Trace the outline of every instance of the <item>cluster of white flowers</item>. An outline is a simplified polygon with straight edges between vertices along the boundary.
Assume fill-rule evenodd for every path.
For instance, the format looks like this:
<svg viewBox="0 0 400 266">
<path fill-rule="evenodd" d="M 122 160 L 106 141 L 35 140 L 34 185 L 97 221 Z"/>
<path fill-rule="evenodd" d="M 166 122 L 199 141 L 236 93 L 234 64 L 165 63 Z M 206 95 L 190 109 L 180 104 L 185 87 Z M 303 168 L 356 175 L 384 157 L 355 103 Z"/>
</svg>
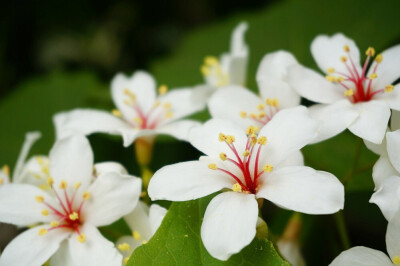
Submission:
<svg viewBox="0 0 400 266">
<path fill-rule="evenodd" d="M 344 187 L 335 175 L 305 166 L 301 150 L 304 146 L 328 139 L 347 129 L 365 141 L 366 145 L 380 157 L 373 170 L 373 179 L 376 186 L 371 201 L 379 206 L 389 223 L 386 239 L 390 259 L 381 252 L 363 247 L 355 247 L 342 253 L 333 261 L 332 265 L 400 265 L 400 129 L 400 115 L 393 112 L 390 129 L 386 128 L 393 110 L 400 110 L 400 85 L 393 84 L 400 76 L 400 44 L 377 55 L 372 47 L 367 48 L 365 64 L 360 64 L 360 53 L 354 41 L 339 33 L 332 36 L 317 36 L 311 43 L 311 53 L 325 77 L 303 66 L 288 51 L 279 51 L 268 54 L 262 59 L 256 74 L 259 95 L 244 87 L 249 51 L 244 39 L 248 24 L 242 23 L 233 31 L 230 52 L 219 57 L 206 57 L 201 69 L 206 84 L 169 90 L 164 84 L 157 88 L 155 79 L 148 72 L 138 71 L 129 77 L 118 73 L 111 83 L 111 95 L 116 107 L 112 112 L 88 109 L 78 109 L 54 115 L 57 139 L 48 156 L 36 156 L 26 161 L 30 147 L 39 137 L 38 133 L 28 133 L 11 180 L 9 167 L 4 166 L 0 173 L 0 222 L 9 223 L 22 227 L 29 227 L 7 246 L 0 257 L 0 265 L 41 265 L 48 261 L 53 265 L 119 265 L 126 263 L 135 248 L 149 241 L 168 210 L 154 204 L 150 206 L 138 199 L 147 192 L 151 200 L 188 201 L 219 192 L 208 204 L 201 227 L 201 239 L 210 256 L 224 261 L 240 251 L 254 239 L 260 218 L 260 207 L 265 199 L 285 209 L 308 214 L 332 214 L 344 208 Z M 155 134 L 166 134 L 188 142 L 204 154 L 196 161 L 188 161 L 162 167 L 152 177 L 148 185 L 139 178 L 130 175 L 122 165 L 114 162 L 94 163 L 94 156 L 86 136 L 97 132 L 122 135 L 124 147 L 144 141 L 151 145 L 141 147 L 138 154 L 148 162 Z M 97 228 L 112 223 L 123 217 L 132 231 L 132 235 L 123 237 L 115 243 L 105 239 Z M 294 265 L 305 265 L 297 241 L 283 238 L 277 244 L 282 255 Z M 184 118 L 207 107 L 212 118 L 204 123 Z M 299 104 L 302 97 L 317 103 L 308 108 Z"/>
</svg>

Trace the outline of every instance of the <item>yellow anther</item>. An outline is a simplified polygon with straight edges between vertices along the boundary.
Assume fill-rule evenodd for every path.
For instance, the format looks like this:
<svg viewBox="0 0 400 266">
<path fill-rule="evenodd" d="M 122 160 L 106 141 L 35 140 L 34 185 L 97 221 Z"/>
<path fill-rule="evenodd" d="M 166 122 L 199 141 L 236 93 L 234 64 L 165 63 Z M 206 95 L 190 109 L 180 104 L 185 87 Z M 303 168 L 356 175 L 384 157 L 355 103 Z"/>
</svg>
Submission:
<svg viewBox="0 0 400 266">
<path fill-rule="evenodd" d="M 64 180 L 62 180 L 59 186 L 60 189 L 66 189 L 68 186 L 67 182 Z"/>
<path fill-rule="evenodd" d="M 227 155 L 224 153 L 220 153 L 220 157 L 222 161 L 225 161 L 227 159 Z"/>
<path fill-rule="evenodd" d="M 372 80 L 377 78 L 379 76 L 375 73 L 371 73 L 369 76 L 369 80 L 370 78 Z"/>
<path fill-rule="evenodd" d="M 368 47 L 368 49 L 366 51 L 366 55 L 369 56 L 373 57 L 375 54 L 375 49 L 372 47 Z"/>
<path fill-rule="evenodd" d="M 8 176 L 10 175 L 10 169 L 8 165 L 4 165 L 1 170 L 2 170 L 3 174 L 4 174 Z"/>
<path fill-rule="evenodd" d="M 270 106 L 276 107 L 280 104 L 279 103 L 278 99 L 274 98 L 267 98 L 266 100 L 266 104 Z"/>
<path fill-rule="evenodd" d="M 348 58 L 346 57 L 348 56 L 341 56 L 340 59 L 342 62 L 346 62 Z"/>
<path fill-rule="evenodd" d="M 335 82 L 336 81 L 336 77 L 328 75 L 325 77 L 329 82 Z"/>
<path fill-rule="evenodd" d="M 341 76 L 337 77 L 337 80 L 335 81 L 339 82 L 343 82 L 344 80 L 345 79 Z"/>
<path fill-rule="evenodd" d="M 257 117 L 258 116 L 254 113 L 250 113 L 249 115 L 251 118 L 256 119 Z"/>
<path fill-rule="evenodd" d="M 129 257 L 125 257 L 123 260 L 124 265 L 126 265 L 128 263 L 129 259 Z"/>
<path fill-rule="evenodd" d="M 159 106 L 160 105 L 160 101 L 157 100 L 154 104 L 153 107 L 155 108 Z"/>
<path fill-rule="evenodd" d="M 38 232 L 39 236 L 41 236 L 47 234 L 48 230 L 44 228 L 41 228 Z"/>
<path fill-rule="evenodd" d="M 43 209 L 45 210 L 42 210 L 41 214 L 44 216 L 48 216 L 49 215 L 49 211 L 47 209 Z"/>
<path fill-rule="evenodd" d="M 232 187 L 232 190 L 235 192 L 242 192 L 242 188 L 240 184 L 239 183 L 235 183 Z"/>
<path fill-rule="evenodd" d="M 133 117 L 133 122 L 134 122 L 139 125 L 142 125 L 143 121 L 140 117 L 135 117 L 134 119 Z"/>
<path fill-rule="evenodd" d="M 354 92 L 352 89 L 346 89 L 344 93 L 345 96 L 353 96 Z"/>
<path fill-rule="evenodd" d="M 82 196 L 84 200 L 88 200 L 91 196 L 90 192 L 87 191 L 83 193 Z"/>
<path fill-rule="evenodd" d="M 140 243 L 143 245 L 147 244 L 147 242 L 148 241 L 144 240 Z"/>
<path fill-rule="evenodd" d="M 225 134 L 221 133 L 219 133 L 219 141 L 222 142 L 226 140 L 227 136 Z"/>
<path fill-rule="evenodd" d="M 256 132 L 255 127 L 251 125 L 252 126 L 249 126 L 246 130 L 246 134 L 249 135 L 254 134 Z"/>
<path fill-rule="evenodd" d="M 81 182 L 77 182 L 74 186 L 75 190 L 79 189 L 79 187 L 80 187 L 82 183 Z"/>
<path fill-rule="evenodd" d="M 131 102 L 135 102 L 136 100 L 136 95 L 128 89 L 124 89 L 124 94 L 128 96 L 130 98 Z"/>
<path fill-rule="evenodd" d="M 386 85 L 385 88 L 385 92 L 390 93 L 394 90 L 394 85 Z"/>
<path fill-rule="evenodd" d="M 262 110 L 266 107 L 265 106 L 264 104 L 260 104 L 256 107 L 260 110 Z"/>
<path fill-rule="evenodd" d="M 257 141 L 257 135 L 255 134 L 250 135 L 249 137 L 251 141 L 251 145 L 255 145 L 255 144 Z"/>
<path fill-rule="evenodd" d="M 249 150 L 245 150 L 242 155 L 245 157 L 249 156 L 250 155 L 250 151 Z"/>
<path fill-rule="evenodd" d="M 240 117 L 242 118 L 246 118 L 247 114 L 245 111 L 240 111 Z"/>
<path fill-rule="evenodd" d="M 36 179 L 40 179 L 43 177 L 39 174 L 33 174 L 34 178 Z"/>
<path fill-rule="evenodd" d="M 209 66 L 205 65 L 202 65 L 200 69 L 200 70 L 202 74 L 202 75 L 206 77 L 210 75 L 210 70 Z"/>
<path fill-rule="evenodd" d="M 43 166 L 42 169 L 41 169 L 44 174 L 49 175 L 49 168 L 47 166 Z"/>
<path fill-rule="evenodd" d="M 36 196 L 35 199 L 37 202 L 42 203 L 44 201 L 44 197 L 42 196 Z"/>
<path fill-rule="evenodd" d="M 206 58 L 205 56 L 204 62 L 206 65 L 213 66 L 219 64 L 219 62 L 217 58 L 213 56 L 207 56 Z"/>
<path fill-rule="evenodd" d="M 393 259 L 393 263 L 396 265 L 400 265 L 400 256 L 395 256 Z"/>
<path fill-rule="evenodd" d="M 167 93 L 168 89 L 169 88 L 165 85 L 161 85 L 158 89 L 158 91 L 159 95 L 163 95 Z"/>
<path fill-rule="evenodd" d="M 122 113 L 117 109 L 113 109 L 111 112 L 114 116 L 118 117 L 122 117 Z"/>
<path fill-rule="evenodd" d="M 260 128 L 258 126 L 254 126 L 255 133 L 259 132 Z"/>
<path fill-rule="evenodd" d="M 77 239 L 80 243 L 84 243 L 86 240 L 86 236 L 85 235 L 81 233 L 81 234 L 77 236 Z"/>
<path fill-rule="evenodd" d="M 258 117 L 260 119 L 266 116 L 266 113 L 262 111 L 263 112 L 259 112 Z"/>
<path fill-rule="evenodd" d="M 235 142 L 235 137 L 231 135 L 227 135 L 229 136 L 226 136 L 226 142 L 229 144 L 233 144 L 231 143 Z"/>
<path fill-rule="evenodd" d="M 173 116 L 173 112 L 170 111 L 166 113 L 165 116 L 167 118 L 172 118 Z"/>
<path fill-rule="evenodd" d="M 132 248 L 131 247 L 128 243 L 125 242 L 120 244 L 116 247 L 121 251 L 128 251 Z"/>
<path fill-rule="evenodd" d="M 122 102 L 126 105 L 131 106 L 132 104 L 133 103 L 129 100 L 126 99 Z"/>
<path fill-rule="evenodd" d="M 47 190 L 50 189 L 49 185 L 45 184 L 41 184 L 40 183 L 39 188 L 43 190 Z"/>
<path fill-rule="evenodd" d="M 382 54 L 378 54 L 375 58 L 375 62 L 380 63 L 382 62 L 383 58 Z"/>
<path fill-rule="evenodd" d="M 210 164 L 208 164 L 208 168 L 213 170 L 217 170 L 218 168 L 216 164 L 212 163 Z"/>
<path fill-rule="evenodd" d="M 349 46 L 348 45 L 344 45 L 343 49 L 344 49 L 345 52 L 349 52 L 350 50 Z"/>
<path fill-rule="evenodd" d="M 141 235 L 138 231 L 134 230 L 132 233 L 133 238 L 138 241 L 139 240 L 143 237 Z"/>
<path fill-rule="evenodd" d="M 266 172 L 271 172 L 272 171 L 274 167 L 272 165 L 266 164 L 263 169 L 265 173 Z"/>
<path fill-rule="evenodd" d="M 0 184 L 1 186 L 4 182 L 4 179 L 2 178 L 0 178 Z"/>
<path fill-rule="evenodd" d="M 73 212 L 73 213 L 69 215 L 69 219 L 73 221 L 80 219 L 79 218 L 79 216 L 77 212 Z"/>
<path fill-rule="evenodd" d="M 50 186 L 52 186 L 54 182 L 54 179 L 52 177 L 48 177 L 47 180 L 47 184 Z"/>
<path fill-rule="evenodd" d="M 45 164 L 44 163 L 44 161 L 42 157 L 38 156 L 34 158 L 36 159 L 36 161 L 41 165 Z"/>
<path fill-rule="evenodd" d="M 50 224 L 50 226 L 54 228 L 54 227 L 58 227 L 59 223 L 58 221 L 52 221 Z"/>
<path fill-rule="evenodd" d="M 326 70 L 328 71 L 326 72 L 331 74 L 335 72 L 334 68 L 329 68 Z"/>
<path fill-rule="evenodd" d="M 262 136 L 258 138 L 257 143 L 261 145 L 265 145 L 267 142 L 267 138 L 264 136 Z"/>
<path fill-rule="evenodd" d="M 171 109 L 171 103 L 167 102 L 163 104 L 163 107 L 167 110 Z"/>
</svg>

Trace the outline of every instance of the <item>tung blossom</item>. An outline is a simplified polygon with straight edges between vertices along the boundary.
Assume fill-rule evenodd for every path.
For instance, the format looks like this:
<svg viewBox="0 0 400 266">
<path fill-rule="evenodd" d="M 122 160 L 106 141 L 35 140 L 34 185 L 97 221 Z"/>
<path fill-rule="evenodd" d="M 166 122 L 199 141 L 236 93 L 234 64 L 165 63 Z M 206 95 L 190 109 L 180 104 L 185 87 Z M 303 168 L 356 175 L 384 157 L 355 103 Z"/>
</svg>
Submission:
<svg viewBox="0 0 400 266">
<path fill-rule="evenodd" d="M 104 238 L 96 227 L 108 225 L 132 211 L 138 201 L 141 190 L 141 179 L 119 173 L 115 171 L 109 172 L 103 168 L 97 178 L 93 181 L 93 154 L 88 141 L 82 136 L 73 136 L 59 141 L 52 148 L 49 158 L 49 171 L 51 178 L 47 179 L 51 189 L 47 191 L 30 184 L 11 184 L 0 187 L 0 221 L 26 227 L 30 225 L 39 224 L 27 230 L 14 239 L 4 250 L 0 258 L 0 265 L 27 265 L 38 266 L 44 264 L 51 256 L 50 265 L 121 265 L 122 257 L 112 243 Z M 107 165 L 103 165 L 107 169 Z"/>
<path fill-rule="evenodd" d="M 312 101 L 320 103 L 310 108 L 311 115 L 323 122 L 317 141 L 324 140 L 341 132 L 347 128 L 354 134 L 368 141 L 378 144 L 382 142 L 390 115 L 390 109 L 400 110 L 400 85 L 393 85 L 400 75 L 400 45 L 394 46 L 375 56 L 375 50 L 370 46 L 366 51 L 366 59 L 363 65 L 360 64 L 360 53 L 354 41 L 339 33 L 330 37 L 323 35 L 316 37 L 311 44 L 311 52 L 318 66 L 326 76 L 324 77 L 312 70 L 298 65 L 290 67 L 288 71 L 288 81 L 300 95 Z"/>
<path fill-rule="evenodd" d="M 237 253 L 252 241 L 256 233 L 256 226 L 258 215 L 258 209 L 257 198 L 266 199 L 284 208 L 311 214 L 324 214 L 333 213 L 344 207 L 344 192 L 343 185 L 330 173 L 315 170 L 309 167 L 299 166 L 297 161 L 293 161 L 289 156 L 300 149 L 316 137 L 319 123 L 308 117 L 306 107 L 297 107 L 281 111 L 265 126 L 258 131 L 252 126 L 245 130 L 233 123 L 225 120 L 213 119 L 198 127 L 192 129 L 190 135 L 191 144 L 207 155 L 198 161 L 192 161 L 166 166 L 156 172 L 150 182 L 148 192 L 152 200 L 160 200 L 185 201 L 200 198 L 223 189 L 230 190 L 220 194 L 213 198 L 207 207 L 201 229 L 201 238 L 207 250 L 212 256 L 221 260 L 226 260 L 233 254 Z"/>
<path fill-rule="evenodd" d="M 157 96 L 156 87 L 156 83 L 153 77 L 149 73 L 141 71 L 137 71 L 130 77 L 120 74 L 116 75 L 112 81 L 111 88 L 112 97 L 117 109 L 113 110 L 112 114 L 105 111 L 86 109 L 79 109 L 57 114 L 54 118 L 57 136 L 58 139 L 77 133 L 88 135 L 97 132 L 122 135 L 126 147 L 132 144 L 136 138 L 144 136 L 152 136 L 158 134 L 167 134 L 179 139 L 186 140 L 188 130 L 193 126 L 199 123 L 192 120 L 184 120 L 182 118 L 203 109 L 203 104 L 195 101 L 192 95 L 192 89 L 186 88 L 173 90 L 168 92 L 167 87 L 163 85 L 159 87 Z"/>
</svg>

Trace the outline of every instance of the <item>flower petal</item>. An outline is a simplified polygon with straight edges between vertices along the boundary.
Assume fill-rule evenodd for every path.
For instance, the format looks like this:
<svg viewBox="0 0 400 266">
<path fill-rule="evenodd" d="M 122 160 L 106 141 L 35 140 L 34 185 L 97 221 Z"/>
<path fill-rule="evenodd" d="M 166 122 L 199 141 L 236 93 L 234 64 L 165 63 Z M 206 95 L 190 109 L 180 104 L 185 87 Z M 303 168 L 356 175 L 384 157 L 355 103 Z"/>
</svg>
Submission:
<svg viewBox="0 0 400 266">
<path fill-rule="evenodd" d="M 387 85 L 393 84 L 400 76 L 400 44 L 390 48 L 382 52 L 383 59 L 381 63 L 380 62 L 376 70 L 378 78 L 374 81 L 373 86 L 378 89 L 382 89 Z M 375 60 L 369 69 L 369 74 L 375 67 L 377 63 Z"/>
<path fill-rule="evenodd" d="M 229 59 L 229 65 L 228 69 L 230 84 L 244 85 L 246 81 L 246 75 L 248 56 L 248 47 L 244 40 L 244 36 L 247 30 L 248 26 L 246 22 L 241 22 L 234 30 L 231 37 L 230 50 L 230 54 L 228 55 Z"/>
<path fill-rule="evenodd" d="M 359 111 L 359 117 L 349 126 L 349 130 L 354 134 L 359 137 L 379 145 L 383 140 L 386 131 L 387 125 L 390 115 L 390 110 L 386 103 L 381 101 L 370 101 L 368 102 L 358 103 L 353 106 Z"/>
<path fill-rule="evenodd" d="M 322 104 L 318 104 L 314 105 L 309 108 L 310 116 L 315 119 L 321 122 L 321 125 L 319 129 L 318 136 L 314 139 L 312 143 L 316 143 L 330 138 L 337 135 L 349 127 L 359 115 L 357 111 L 348 100 L 341 100 L 339 101 L 328 105 Z"/>
<path fill-rule="evenodd" d="M 126 147 L 130 146 L 137 138 L 144 136 L 152 136 L 157 134 L 158 133 L 154 130 L 150 129 L 133 129 L 135 128 L 125 129 L 121 128 L 117 130 L 122 136 L 123 138 L 123 146 Z"/>
<path fill-rule="evenodd" d="M 223 188 L 231 188 L 234 183 L 234 179 L 227 175 L 217 170 L 212 170 L 208 168 L 207 162 L 203 161 L 189 161 L 166 166 L 157 171 L 150 180 L 148 191 L 149 195 L 152 200 L 160 200 L 162 199 L 174 201 L 185 201 L 200 198 L 215 192 Z"/>
<path fill-rule="evenodd" d="M 294 107 L 300 104 L 300 97 L 297 92 L 294 91 L 287 81 L 287 71 L 290 66 L 299 64 L 292 54 L 286 51 L 281 50 L 273 53 L 266 54 L 263 58 L 258 68 L 256 77 L 260 93 L 263 99 L 270 98 L 278 98 L 280 108 Z"/>
<path fill-rule="evenodd" d="M 392 131 L 396 131 L 396 130 L 400 129 L 400 111 L 398 111 L 392 110 L 391 122 L 390 127 Z"/>
<path fill-rule="evenodd" d="M 296 166 L 286 167 L 275 170 L 270 173 L 263 178 L 263 183 L 261 189 L 257 192 L 257 197 L 261 197 L 271 201 L 281 207 L 296 211 L 309 214 L 329 214 L 337 212 L 344 207 L 344 187 L 335 176 L 327 172 L 317 171 L 309 167 Z"/>
<path fill-rule="evenodd" d="M 264 125 L 252 119 L 248 116 L 244 118 L 241 117 L 241 113 L 243 110 L 246 114 L 253 113 L 259 113 L 258 106 L 263 103 L 262 99 L 249 90 L 237 85 L 232 85 L 220 89 L 212 95 L 208 103 L 208 107 L 211 115 L 213 118 L 224 119 L 234 122 L 241 126 L 242 130 L 246 130 L 250 125 L 262 126 Z"/>
<path fill-rule="evenodd" d="M 62 181 L 66 181 L 69 185 L 68 189 L 73 190 L 73 186 L 80 181 L 82 188 L 86 188 L 90 182 L 92 177 L 94 159 L 92 150 L 88 141 L 84 136 L 79 135 L 75 135 L 70 137 L 57 141 L 51 150 L 49 155 L 50 165 L 50 175 L 54 180 L 55 189 L 57 188 Z"/>
<path fill-rule="evenodd" d="M 107 173 L 98 177 L 88 190 L 91 196 L 84 205 L 84 209 L 83 210 L 85 222 L 89 223 L 95 226 L 102 226 L 110 224 L 132 211 L 138 202 L 141 191 L 141 179 L 126 175 L 121 175 L 117 173 Z"/>
<path fill-rule="evenodd" d="M 391 220 L 389 221 L 386 234 L 386 242 L 387 250 L 389 255 L 393 262 L 394 257 L 399 257 L 400 255 L 400 211 L 398 208 L 394 214 Z"/>
<path fill-rule="evenodd" d="M 51 188 L 47 184 L 47 180 L 49 176 L 49 158 L 46 156 L 42 156 L 38 155 L 31 158 L 25 163 L 22 170 L 20 174 L 13 179 L 13 183 L 19 183 L 32 184 L 41 188 Z"/>
<path fill-rule="evenodd" d="M 259 136 L 264 136 L 268 139 L 266 145 L 261 148 L 260 159 L 261 165 L 268 163 L 269 164 L 276 165 L 282 161 L 289 155 L 299 150 L 304 146 L 312 141 L 316 137 L 318 128 L 318 122 L 315 120 L 309 117 L 307 109 L 303 106 L 302 106 L 292 108 L 283 110 L 277 113 L 269 123 L 260 130 Z"/>
<path fill-rule="evenodd" d="M 97 177 L 108 173 L 117 173 L 121 175 L 128 175 L 128 173 L 125 167 L 119 163 L 115 162 L 103 162 L 101 163 L 97 163 L 94 165 L 95 171 Z"/>
<path fill-rule="evenodd" d="M 161 224 L 168 210 L 156 204 L 152 204 L 150 207 L 149 213 L 149 217 L 152 234 L 154 234 L 157 230 Z"/>
<path fill-rule="evenodd" d="M 378 191 L 373 194 L 369 202 L 374 203 L 378 206 L 387 220 L 390 221 L 390 220 L 398 209 L 400 205 L 400 176 L 390 176 L 385 179 L 382 183 Z"/>
<path fill-rule="evenodd" d="M 304 158 L 302 153 L 299 149 L 299 151 L 296 151 L 289 155 L 281 162 L 277 165 L 277 167 L 292 166 L 304 166 Z"/>
<path fill-rule="evenodd" d="M 43 209 L 47 209 L 43 203 L 39 203 L 35 198 L 38 196 L 43 196 L 46 203 L 56 207 L 57 205 L 49 194 L 35 186 L 26 184 L 9 184 L 4 186 L 0 186 L 0 221 L 6 223 L 11 223 L 20 226 L 27 226 L 41 222 L 49 222 L 55 219 L 52 215 L 45 216 L 41 214 Z"/>
<path fill-rule="evenodd" d="M 50 258 L 50 265 L 53 266 L 74 266 L 76 265 L 74 259 L 73 257 L 72 259 L 71 253 L 69 249 L 68 241 L 63 241 L 59 247 L 59 248 L 55 254 Z"/>
<path fill-rule="evenodd" d="M 188 141 L 189 137 L 189 133 L 192 128 L 196 126 L 200 126 L 201 124 L 200 122 L 192 120 L 182 120 L 178 121 L 175 121 L 162 126 L 161 127 L 156 129 L 157 134 L 164 134 L 172 136 L 180 140 Z"/>
<path fill-rule="evenodd" d="M 258 215 L 258 206 L 257 202 L 252 194 L 239 193 L 235 192 L 225 192 L 213 198 L 208 205 L 206 210 L 201 228 L 201 237 L 204 245 L 210 255 L 220 260 L 227 260 L 232 255 L 237 253 L 252 241 L 256 233 L 256 227 Z"/>
<path fill-rule="evenodd" d="M 400 130 L 398 130 L 393 132 L 389 132 L 386 134 L 387 144 L 387 150 L 390 162 L 397 171 L 400 172 Z"/>
<path fill-rule="evenodd" d="M 132 127 L 128 123 L 121 119 L 116 117 L 110 113 L 105 111 L 96 110 L 88 109 L 74 109 L 74 110 L 66 112 L 59 113 L 54 116 L 53 119 L 56 131 L 56 138 L 61 139 L 72 135 L 77 133 L 85 135 L 89 135 L 93 133 L 119 134 L 118 129 L 128 129 Z"/>
<path fill-rule="evenodd" d="M 313 70 L 304 67 L 300 65 L 295 65 L 288 68 L 288 77 L 287 75 L 288 82 L 293 89 L 302 96 L 307 99 L 319 103 L 323 103 L 328 104 L 345 98 L 344 93 L 344 89 L 339 85 L 337 85 L 328 81 L 322 76 Z"/>
<path fill-rule="evenodd" d="M 397 84 L 394 88 L 392 92 L 388 93 L 386 92 L 378 94 L 374 99 L 384 101 L 389 107 L 391 109 L 400 111 L 400 84 Z M 377 89 L 383 89 L 379 87 L 378 87 Z M 385 87 L 386 86 L 382 87 L 385 88 Z"/>
<path fill-rule="evenodd" d="M 140 201 L 139 201 L 133 211 L 128 214 L 124 216 L 124 219 L 128 225 L 131 231 L 136 231 L 141 235 L 141 239 L 144 240 L 148 241 L 151 237 L 153 235 L 151 229 L 149 218 L 149 208 L 144 202 Z"/>
<path fill-rule="evenodd" d="M 317 64 L 321 70 L 325 73 L 327 73 L 329 68 L 334 68 L 336 72 L 349 73 L 345 65 L 341 60 L 341 56 L 351 57 L 359 73 L 361 69 L 360 62 L 360 53 L 354 41 L 350 39 L 346 36 L 341 33 L 337 33 L 331 37 L 324 35 L 320 35 L 315 38 L 312 42 L 311 47 L 311 52 Z M 346 44 L 350 49 L 348 53 L 345 52 L 344 47 Z"/>
<path fill-rule="evenodd" d="M 381 156 L 375 164 L 373 168 L 373 172 L 372 174 L 375 186 L 375 190 L 378 190 L 381 186 L 385 179 L 391 176 L 395 175 L 399 175 L 399 174 L 394 168 L 390 162 L 387 156 Z"/>
<path fill-rule="evenodd" d="M 226 135 L 231 135 L 235 137 L 234 144 L 237 150 L 238 154 L 242 154 L 244 152 L 247 141 L 247 137 L 244 130 L 237 125 L 230 121 L 219 119 L 211 119 L 201 126 L 195 127 L 191 129 L 189 136 L 189 140 L 192 145 L 199 150 L 209 156 L 220 159 L 219 158 L 220 153 L 223 152 L 230 158 L 234 158 L 234 154 L 230 148 L 228 147 L 227 143 L 219 141 L 219 134 L 222 133 Z"/>
<path fill-rule="evenodd" d="M 18 236 L 6 246 L 0 257 L 0 266 L 21 265 L 42 265 L 56 252 L 60 245 L 60 243 L 70 235 L 70 231 L 61 229 L 55 230 L 44 235 L 39 236 L 39 231 L 42 227 L 38 226 L 27 230 Z"/>
<path fill-rule="evenodd" d="M 386 136 L 380 144 L 376 144 L 366 140 L 364 140 L 364 143 L 369 150 L 378 155 L 383 156 L 388 156 L 387 151 L 387 145 Z M 388 129 L 385 131 L 388 132 Z"/>
<path fill-rule="evenodd" d="M 136 71 L 130 78 L 122 74 L 117 74 L 113 79 L 111 83 L 111 92 L 114 103 L 121 112 L 127 121 L 132 121 L 133 118 L 138 116 L 138 114 L 133 107 L 125 102 L 127 100 L 133 103 L 132 100 L 138 105 L 140 109 L 143 113 L 147 113 L 153 106 L 155 102 L 156 96 L 156 83 L 152 75 L 144 71 Z M 134 95 L 135 99 L 131 99 L 126 93 L 126 88 Z"/>
<path fill-rule="evenodd" d="M 365 247 L 361 246 L 357 246 L 345 251 L 344 251 L 337 257 L 331 262 L 330 266 L 374 266 L 378 265 L 383 266 L 391 266 L 394 264 L 390 260 L 386 254 L 380 251 Z"/>
</svg>

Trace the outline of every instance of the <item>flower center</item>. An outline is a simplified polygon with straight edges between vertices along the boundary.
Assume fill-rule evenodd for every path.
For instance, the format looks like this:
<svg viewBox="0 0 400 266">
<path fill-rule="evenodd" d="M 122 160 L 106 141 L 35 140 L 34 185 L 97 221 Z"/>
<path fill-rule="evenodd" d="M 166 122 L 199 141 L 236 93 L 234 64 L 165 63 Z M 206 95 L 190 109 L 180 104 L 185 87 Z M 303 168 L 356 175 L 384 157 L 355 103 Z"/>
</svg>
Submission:
<svg viewBox="0 0 400 266">
<path fill-rule="evenodd" d="M 58 193 L 54 188 L 53 184 L 54 182 L 52 178 L 48 178 L 47 182 L 54 194 L 58 202 L 58 206 L 53 206 L 45 200 L 44 196 L 38 195 L 34 199 L 48 208 L 42 210 L 42 215 L 47 216 L 50 214 L 58 218 L 50 224 L 51 228 L 47 229 L 43 228 L 39 230 L 39 235 L 44 235 L 49 231 L 57 229 L 62 228 L 70 229 L 74 231 L 78 234 L 78 240 L 82 243 L 86 241 L 86 236 L 80 232 L 79 228 L 82 224 L 81 216 L 81 212 L 84 202 L 90 198 L 90 193 L 85 191 L 82 195 L 82 198 L 79 203 L 74 201 L 76 201 L 76 194 L 81 185 L 81 182 L 79 182 L 74 185 L 74 189 L 71 196 L 67 191 L 68 185 L 66 181 L 60 181 L 59 187 L 62 191 L 62 193 Z"/>
<path fill-rule="evenodd" d="M 212 163 L 208 165 L 209 169 L 222 171 L 232 177 L 236 182 L 231 189 L 236 192 L 242 192 L 256 194 L 258 190 L 259 178 L 263 173 L 271 172 L 273 170 L 273 166 L 268 164 L 264 165 L 263 169 L 260 171 L 258 166 L 261 147 L 267 144 L 267 138 L 264 136 L 257 137 L 259 129 L 258 127 L 250 126 L 246 131 L 247 136 L 248 136 L 245 150 L 240 156 L 235 146 L 235 137 L 230 135 L 226 135 L 222 133 L 219 134 L 219 141 L 226 143 L 226 144 L 234 154 L 234 158 L 230 158 L 224 153 L 219 154 L 222 161 L 228 161 L 240 169 L 241 176 L 236 175 L 229 170 L 222 167 L 218 167 L 216 164 Z M 253 157 L 254 159 L 254 165 L 251 164 Z"/>
<path fill-rule="evenodd" d="M 240 111 L 240 117 L 244 119 L 245 118 L 249 118 L 258 123 L 262 125 L 264 125 L 268 123 L 272 118 L 279 110 L 278 105 L 279 107 L 279 103 L 278 99 L 274 98 L 267 98 L 265 102 L 265 104 L 259 104 L 257 107 L 258 110 L 257 113 L 253 112 L 247 113 L 244 111 Z"/>
<path fill-rule="evenodd" d="M 376 63 L 370 75 L 367 78 L 366 71 L 368 66 L 375 53 L 374 48 L 370 47 L 366 50 L 367 59 L 366 59 L 360 73 L 357 68 L 350 54 L 350 48 L 346 44 L 343 48 L 346 54 L 345 56 L 341 56 L 340 59 L 347 69 L 347 73 L 338 72 L 333 68 L 328 68 L 327 71 L 330 74 L 325 77 L 328 81 L 340 84 L 345 89 L 344 94 L 350 101 L 354 103 L 370 101 L 375 95 L 386 92 L 389 93 L 393 91 L 394 85 L 388 85 L 383 88 L 373 88 L 372 84 L 374 79 L 378 78 L 376 71 L 383 58 L 381 54 L 377 55 L 374 60 Z"/>
<path fill-rule="evenodd" d="M 224 86 L 229 85 L 230 79 L 230 75 L 222 69 L 221 65 L 219 61 L 216 57 L 212 56 L 208 56 L 204 59 L 204 63 L 201 67 L 201 71 L 205 79 L 214 86 L 216 87 L 220 87 Z"/>
</svg>

